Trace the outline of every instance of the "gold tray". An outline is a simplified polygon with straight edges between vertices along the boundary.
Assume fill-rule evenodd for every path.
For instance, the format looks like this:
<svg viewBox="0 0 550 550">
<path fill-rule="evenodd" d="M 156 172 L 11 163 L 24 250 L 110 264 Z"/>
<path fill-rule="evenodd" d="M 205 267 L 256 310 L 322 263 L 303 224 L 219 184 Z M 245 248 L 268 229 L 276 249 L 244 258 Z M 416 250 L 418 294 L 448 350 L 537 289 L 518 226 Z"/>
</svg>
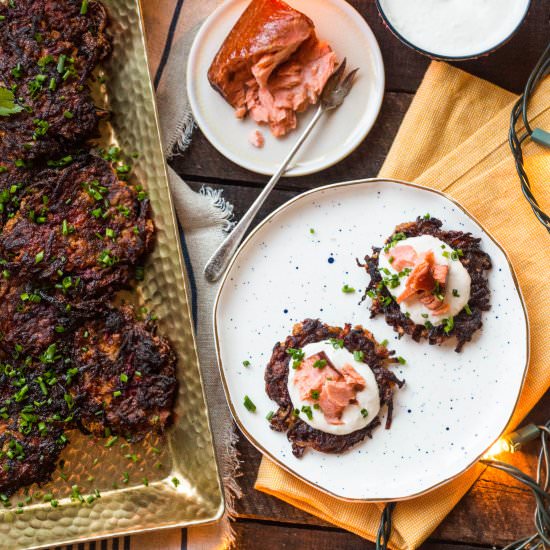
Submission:
<svg viewBox="0 0 550 550">
<path fill-rule="evenodd" d="M 33 486 L 29 493 L 34 498 L 17 514 L 17 503 L 24 502 L 26 496 L 22 491 L 11 498 L 12 508 L 0 508 L 0 549 L 39 548 L 146 531 L 215 521 L 222 515 L 224 506 L 188 303 L 186 283 L 176 221 L 169 189 L 158 129 L 158 122 L 146 54 L 139 0 L 103 0 L 110 17 L 110 32 L 113 39 L 113 53 L 103 67 L 107 78 L 100 91 L 113 113 L 105 132 L 104 144 L 115 141 L 126 153 L 139 152 L 139 158 L 133 162 L 135 176 L 146 188 L 150 197 L 157 231 L 156 246 L 146 265 L 145 279 L 131 296 L 133 302 L 155 312 L 159 318 L 159 332 L 168 336 L 178 355 L 179 394 L 177 399 L 175 424 L 163 438 L 152 437 L 141 443 L 127 445 L 122 438 L 110 447 L 105 447 L 106 440 L 97 440 L 74 431 L 67 433 L 71 442 L 63 452 L 64 468 L 55 471 L 51 482 L 40 488 Z M 101 497 L 90 504 L 71 499 L 72 485 L 77 485 L 84 499 L 99 489 Z M 42 498 L 50 493 L 58 503 L 56 508 Z"/>
</svg>

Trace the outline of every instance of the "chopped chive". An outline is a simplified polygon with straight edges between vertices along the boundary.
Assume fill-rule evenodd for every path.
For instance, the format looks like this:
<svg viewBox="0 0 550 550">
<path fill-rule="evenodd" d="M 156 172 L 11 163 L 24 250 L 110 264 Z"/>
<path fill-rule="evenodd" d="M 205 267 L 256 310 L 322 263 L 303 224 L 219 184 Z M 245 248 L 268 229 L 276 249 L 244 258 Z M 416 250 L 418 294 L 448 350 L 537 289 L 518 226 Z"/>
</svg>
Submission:
<svg viewBox="0 0 550 550">
<path fill-rule="evenodd" d="M 364 419 L 365 418 L 368 416 L 368 411 L 364 408 L 362 408 L 360 412 Z"/>
<path fill-rule="evenodd" d="M 355 350 L 353 354 L 355 361 L 359 362 L 363 362 L 364 360 L 364 352 L 361 350 Z"/>
<path fill-rule="evenodd" d="M 302 349 L 291 348 L 287 348 L 286 353 L 293 359 L 292 368 L 294 369 L 298 369 L 300 365 L 304 358 L 305 354 Z"/>
<path fill-rule="evenodd" d="M 256 406 L 249 397 L 248 395 L 245 395 L 243 405 L 244 403 L 245 408 L 250 412 L 255 412 L 256 410 Z"/>
<path fill-rule="evenodd" d="M 355 288 L 351 287 L 347 284 L 344 284 L 342 288 L 342 292 L 345 293 L 350 294 L 348 293 L 353 293 L 357 290 Z"/>
<path fill-rule="evenodd" d="M 343 339 L 331 338 L 330 337 L 329 342 L 335 350 L 336 349 L 342 349 L 344 346 L 344 341 Z"/>
<path fill-rule="evenodd" d="M 397 360 L 401 365 L 402 365 L 406 364 L 406 360 L 403 357 L 399 356 L 398 355 Z"/>
<path fill-rule="evenodd" d="M 327 360 L 323 359 L 318 359 L 320 360 L 316 360 L 313 365 L 313 368 L 323 369 L 327 364 Z"/>
<path fill-rule="evenodd" d="M 67 57 L 65 54 L 61 54 L 58 59 L 57 70 L 59 74 L 60 74 L 64 73 L 64 69 L 65 63 Z"/>
<path fill-rule="evenodd" d="M 452 316 L 447 319 L 445 319 L 443 320 L 444 326 L 444 331 L 447 335 L 448 334 L 453 330 L 454 326 L 454 319 Z"/>
<path fill-rule="evenodd" d="M 112 436 L 104 445 L 104 447 L 109 448 L 113 446 L 118 440 L 118 436 Z"/>
<path fill-rule="evenodd" d="M 246 360 L 245 359 L 242 363 L 244 367 L 249 367 L 251 365 L 250 361 Z"/>
<path fill-rule="evenodd" d="M 313 415 L 312 411 L 311 406 L 308 406 L 304 405 L 303 407 L 302 405 L 301 411 L 306 415 L 309 420 L 311 420 L 313 419 Z"/>
</svg>

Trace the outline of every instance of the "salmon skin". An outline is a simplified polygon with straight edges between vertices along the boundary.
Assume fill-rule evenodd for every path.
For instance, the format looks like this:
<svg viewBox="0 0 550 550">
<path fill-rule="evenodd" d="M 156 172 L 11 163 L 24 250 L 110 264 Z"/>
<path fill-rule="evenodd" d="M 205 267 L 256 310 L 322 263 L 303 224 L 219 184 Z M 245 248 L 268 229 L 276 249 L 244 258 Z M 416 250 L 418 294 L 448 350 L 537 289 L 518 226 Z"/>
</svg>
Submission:
<svg viewBox="0 0 550 550">
<path fill-rule="evenodd" d="M 310 18 L 280 0 L 252 0 L 226 38 L 209 68 L 208 77 L 210 83 L 236 111 L 236 117 L 242 118 L 249 114 L 257 123 L 268 125 L 273 135 L 280 137 L 296 127 L 296 113 L 317 102 L 320 94 L 336 65 L 336 57 L 329 45 L 317 39 L 313 22 Z"/>
</svg>

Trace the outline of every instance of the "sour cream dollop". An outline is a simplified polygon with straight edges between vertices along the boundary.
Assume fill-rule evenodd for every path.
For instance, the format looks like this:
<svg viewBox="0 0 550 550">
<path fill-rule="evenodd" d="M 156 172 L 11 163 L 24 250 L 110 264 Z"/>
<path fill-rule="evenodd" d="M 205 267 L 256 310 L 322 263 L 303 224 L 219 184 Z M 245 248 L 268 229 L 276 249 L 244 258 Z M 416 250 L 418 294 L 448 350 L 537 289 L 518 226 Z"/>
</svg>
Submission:
<svg viewBox="0 0 550 550">
<path fill-rule="evenodd" d="M 392 249 L 399 247 L 412 247 L 418 256 L 431 251 L 434 255 L 435 262 L 439 265 L 448 267 L 443 303 L 449 305 L 449 310 L 445 314 L 436 315 L 414 296 L 400 303 L 400 310 L 416 324 L 424 325 L 428 321 L 435 326 L 442 324 L 444 320 L 453 317 L 462 311 L 469 301 L 471 292 L 471 279 L 469 273 L 461 263 L 457 252 L 447 244 L 438 238 L 428 235 L 422 235 L 401 240 L 396 242 L 394 247 L 385 252 L 384 248 L 380 251 L 379 262 L 379 270 L 384 280 L 397 274 L 398 278 L 392 277 L 398 284 L 393 288 L 387 285 L 387 289 L 394 298 L 399 297 L 405 289 L 412 272 L 407 275 L 399 277 L 399 273 L 403 273 L 403 269 L 395 269 L 396 261 L 389 261 L 393 258 Z"/>
<path fill-rule="evenodd" d="M 311 398 L 306 399 L 302 398 L 303 384 L 297 382 L 297 374 L 300 369 L 293 369 L 290 365 L 288 380 L 288 390 L 294 409 L 299 411 L 299 418 L 314 428 L 324 432 L 336 435 L 345 435 L 366 427 L 378 414 L 380 410 L 380 398 L 378 386 L 373 372 L 367 364 L 354 358 L 354 355 L 344 348 L 335 348 L 329 340 L 309 344 L 303 347 L 304 361 L 311 357 L 323 352 L 337 370 L 345 369 L 350 366 L 364 382 L 364 389 L 356 393 L 354 402 L 346 406 L 340 419 L 341 424 L 334 424 L 329 422 L 320 408 L 313 407 L 319 401 Z M 301 410 L 303 406 L 308 411 L 311 417 Z"/>
<path fill-rule="evenodd" d="M 474 56 L 492 49 L 511 35 L 525 15 L 530 0 L 380 0 L 381 7 L 389 22 L 402 37 L 414 45 L 430 53 L 444 57 L 461 57 Z"/>
</svg>

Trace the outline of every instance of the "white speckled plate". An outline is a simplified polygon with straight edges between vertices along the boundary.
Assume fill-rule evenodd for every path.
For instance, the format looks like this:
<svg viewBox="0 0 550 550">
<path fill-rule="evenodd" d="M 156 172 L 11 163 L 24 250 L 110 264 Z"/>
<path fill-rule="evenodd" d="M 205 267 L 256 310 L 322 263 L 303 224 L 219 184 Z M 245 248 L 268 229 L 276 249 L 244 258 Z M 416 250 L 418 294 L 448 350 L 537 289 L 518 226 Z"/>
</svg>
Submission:
<svg viewBox="0 0 550 550">
<path fill-rule="evenodd" d="M 368 501 L 408 499 L 430 490 L 454 478 L 478 460 L 505 429 L 517 401 L 528 362 L 529 338 L 527 316 L 512 268 L 503 250 L 468 213 L 446 196 L 435 191 L 400 182 L 384 180 L 369 180 L 338 184 L 310 191 L 290 201 L 266 219 L 242 245 L 221 286 L 213 313 L 220 369 L 231 410 L 242 431 L 259 450 L 301 479 L 338 497 Z M 388 431 L 378 427 L 372 437 L 342 455 L 328 455 L 308 450 L 300 460 L 293 456 L 286 435 L 271 430 L 264 415 L 277 408 L 264 392 L 264 370 L 275 342 L 286 338 L 294 323 L 313 316 L 335 326 L 349 322 L 370 328 L 379 341 L 387 338 L 390 346 L 408 361 L 394 370 L 407 381 L 405 387 L 396 394 L 393 427 Z M 489 274 L 492 310 L 484 315 L 484 327 L 459 355 L 451 344 L 437 347 L 413 342 L 408 336 L 399 340 L 383 318 L 370 319 L 367 303 L 358 304 L 369 277 L 356 264 L 356 257 L 362 258 L 373 245 L 380 245 L 397 224 L 427 213 L 444 221 L 445 228 L 469 231 L 482 238 L 482 248 L 491 255 L 494 267 Z M 247 394 L 258 407 L 255 413 L 248 412 L 242 402 Z M 345 282 L 359 290 L 354 294 L 345 294 L 340 290 Z M 251 361 L 250 368 L 243 367 L 243 360 Z"/>
<path fill-rule="evenodd" d="M 360 69 L 353 88 L 345 102 L 337 111 L 324 117 L 298 155 L 293 168 L 287 172 L 286 176 L 297 176 L 313 173 L 333 165 L 351 153 L 363 140 L 376 120 L 382 101 L 384 89 L 384 66 L 376 38 L 362 16 L 346 0 L 286 0 L 290 5 L 306 14 L 314 21 L 318 36 L 331 44 L 340 61 L 347 56 L 348 67 L 356 67 Z M 206 137 L 219 152 L 240 166 L 259 173 L 271 175 L 275 173 L 297 139 L 299 134 L 313 115 L 314 109 L 310 109 L 299 116 L 298 129 L 282 139 L 274 138 L 266 128 L 260 129 L 267 141 L 262 149 L 255 148 L 248 142 L 250 133 L 259 127 L 250 119 L 238 120 L 235 116 L 233 108 L 211 87 L 207 78 L 207 71 L 219 48 L 235 23 L 248 5 L 250 0 L 226 0 L 206 21 L 197 35 L 190 53 L 187 70 L 187 88 L 192 111 L 199 126 Z"/>
</svg>

